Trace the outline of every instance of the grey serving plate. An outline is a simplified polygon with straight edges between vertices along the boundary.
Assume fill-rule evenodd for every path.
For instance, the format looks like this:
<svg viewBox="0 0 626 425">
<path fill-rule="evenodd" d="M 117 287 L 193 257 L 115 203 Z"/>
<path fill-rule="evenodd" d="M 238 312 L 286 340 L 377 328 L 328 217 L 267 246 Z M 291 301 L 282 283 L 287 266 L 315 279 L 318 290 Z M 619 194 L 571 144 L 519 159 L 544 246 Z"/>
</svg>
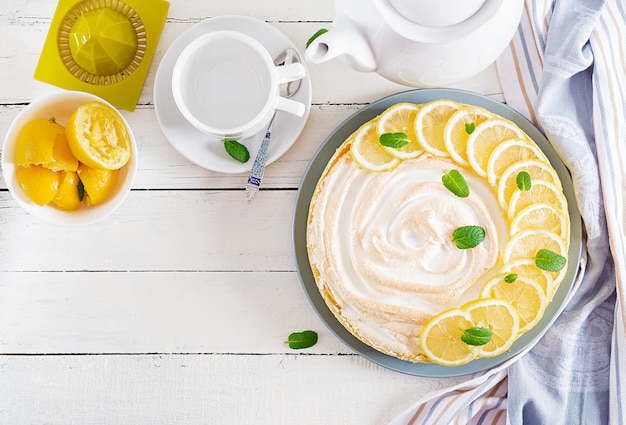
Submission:
<svg viewBox="0 0 626 425">
<path fill-rule="evenodd" d="M 563 308 L 569 292 L 576 277 L 581 254 L 582 223 L 577 208 L 571 177 L 567 169 L 545 136 L 529 121 L 507 105 L 486 96 L 464 90 L 440 88 L 442 89 L 416 89 L 392 95 L 378 100 L 359 110 L 338 126 L 324 141 L 314 155 L 305 172 L 297 194 L 293 215 L 293 246 L 297 269 L 303 288 L 313 307 L 329 329 L 334 334 L 355 352 L 375 363 L 393 370 L 412 375 L 428 377 L 450 377 L 474 373 L 493 368 L 532 345 L 540 338 L 554 321 Z M 426 364 L 407 362 L 382 353 L 363 343 L 344 328 L 329 309 L 318 290 L 309 262 L 306 244 L 306 231 L 310 201 L 318 181 L 332 155 L 345 139 L 363 124 L 381 113 L 391 105 L 402 102 L 425 103 L 436 99 L 449 99 L 462 103 L 480 106 L 514 122 L 542 149 L 561 179 L 565 196 L 568 200 L 571 224 L 567 274 L 547 308 L 541 321 L 531 330 L 520 337 L 508 351 L 497 357 L 478 359 L 464 365 L 451 367 L 434 364 Z"/>
</svg>

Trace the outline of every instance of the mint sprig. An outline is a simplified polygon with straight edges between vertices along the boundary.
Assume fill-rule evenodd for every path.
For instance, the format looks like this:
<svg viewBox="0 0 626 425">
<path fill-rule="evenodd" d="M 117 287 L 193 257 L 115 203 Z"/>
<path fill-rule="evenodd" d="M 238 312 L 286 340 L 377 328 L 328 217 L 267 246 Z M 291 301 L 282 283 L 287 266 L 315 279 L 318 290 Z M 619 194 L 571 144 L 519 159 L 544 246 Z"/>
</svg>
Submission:
<svg viewBox="0 0 626 425">
<path fill-rule="evenodd" d="M 482 327 L 474 327 L 466 329 L 462 333 L 461 340 L 469 345 L 477 346 L 481 346 L 486 344 L 490 342 L 492 338 L 493 333 L 490 329 Z"/>
<path fill-rule="evenodd" d="M 79 201 L 82 202 L 84 198 L 85 192 L 84 184 L 83 183 L 80 179 L 77 185 L 77 189 Z"/>
<path fill-rule="evenodd" d="M 469 196 L 470 190 L 468 185 L 465 179 L 461 173 L 457 169 L 453 169 L 446 173 L 442 177 L 442 181 L 445 187 L 451 191 L 455 195 L 462 198 Z"/>
<path fill-rule="evenodd" d="M 531 189 L 532 185 L 531 177 L 529 173 L 525 171 L 520 171 L 522 172 L 519 172 L 516 178 L 516 183 L 519 190 L 523 191 L 527 191 Z"/>
<path fill-rule="evenodd" d="M 485 238 L 485 230 L 479 226 L 471 225 L 457 228 L 452 232 L 453 241 L 459 249 L 468 249 L 473 248 L 479 245 Z"/>
<path fill-rule="evenodd" d="M 536 254 L 535 259 L 535 263 L 540 269 L 552 272 L 558 272 L 562 270 L 565 266 L 567 262 L 567 259 L 559 254 L 547 249 L 540 249 Z"/>
<path fill-rule="evenodd" d="M 291 349 L 302 349 L 311 347 L 317 343 L 318 339 L 318 335 L 315 331 L 309 330 L 304 330 L 306 331 L 291 333 L 285 343 L 287 343 Z"/>
<path fill-rule="evenodd" d="M 231 157 L 240 162 L 245 163 L 250 159 L 250 155 L 248 150 L 245 146 L 234 139 L 225 139 L 224 144 L 226 151 Z"/>
<path fill-rule="evenodd" d="M 507 283 L 512 283 L 516 281 L 518 277 L 518 274 L 514 273 L 512 273 L 507 275 L 506 275 L 503 280 Z"/>
<path fill-rule="evenodd" d="M 410 140 L 406 134 L 402 132 L 398 132 L 394 133 L 385 133 L 380 136 L 379 139 L 380 144 L 384 146 L 397 149 L 401 148 L 410 143 Z"/>
<path fill-rule="evenodd" d="M 465 126 L 465 130 L 468 135 L 473 133 L 476 127 L 475 123 L 471 122 L 473 123 L 466 123 Z"/>
</svg>

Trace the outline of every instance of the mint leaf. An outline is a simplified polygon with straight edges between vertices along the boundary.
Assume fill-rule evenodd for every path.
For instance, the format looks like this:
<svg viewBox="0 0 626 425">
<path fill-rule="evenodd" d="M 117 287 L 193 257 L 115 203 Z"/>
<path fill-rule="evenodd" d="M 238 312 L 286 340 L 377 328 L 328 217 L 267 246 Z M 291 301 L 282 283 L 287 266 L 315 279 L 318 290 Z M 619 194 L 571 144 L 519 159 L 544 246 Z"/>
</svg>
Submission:
<svg viewBox="0 0 626 425">
<path fill-rule="evenodd" d="M 452 169 L 447 173 L 442 176 L 442 181 L 445 187 L 451 191 L 455 195 L 462 198 L 469 196 L 470 192 L 469 187 L 465 179 L 461 173 L 457 169 Z"/>
<path fill-rule="evenodd" d="M 454 230 L 452 234 L 454 242 L 459 249 L 466 249 L 473 248 L 477 246 L 484 240 L 485 236 L 485 231 L 482 227 L 478 226 L 464 226 Z"/>
<path fill-rule="evenodd" d="M 250 156 L 248 149 L 243 145 L 236 140 L 232 139 L 224 139 L 224 145 L 227 152 L 231 157 L 240 162 L 244 163 L 249 160 Z"/>
<path fill-rule="evenodd" d="M 396 133 L 385 133 L 380 136 L 379 140 L 381 145 L 392 148 L 401 148 L 411 142 L 406 134 L 401 132 Z"/>
<path fill-rule="evenodd" d="M 504 281 L 507 283 L 512 283 L 516 281 L 518 277 L 518 274 L 512 273 L 504 277 Z"/>
<path fill-rule="evenodd" d="M 82 202 L 84 197 L 85 192 L 84 185 L 81 179 L 80 179 L 77 185 L 77 189 L 79 201 Z"/>
<path fill-rule="evenodd" d="M 518 188 L 522 191 L 526 191 L 530 190 L 532 185 L 531 178 L 530 174 L 526 171 L 522 171 L 517 175 L 516 179 L 516 183 Z"/>
<path fill-rule="evenodd" d="M 467 134 L 471 134 L 474 132 L 476 125 L 475 127 L 475 123 L 471 122 L 473 123 L 469 123 L 465 124 L 465 129 Z"/>
<path fill-rule="evenodd" d="M 472 327 L 474 328 L 469 328 L 463 331 L 461 338 L 461 340 L 469 345 L 477 346 L 481 346 L 486 344 L 490 342 L 492 338 L 492 330 L 482 327 Z"/>
<path fill-rule="evenodd" d="M 302 349 L 311 347 L 317 343 L 318 337 L 317 332 L 310 330 L 306 330 L 302 332 L 291 333 L 285 343 L 287 343 L 291 349 Z"/>
<path fill-rule="evenodd" d="M 309 39 L 306 44 L 306 48 L 308 48 L 313 41 L 320 36 L 325 33 L 329 31 L 327 30 L 329 29 L 323 28 L 321 29 L 320 29 L 314 34 Z"/>
<path fill-rule="evenodd" d="M 552 272 L 558 272 L 562 270 L 565 266 L 567 262 L 566 258 L 550 250 L 546 249 L 540 249 L 537 253 L 535 259 L 535 263 L 540 269 Z"/>
</svg>

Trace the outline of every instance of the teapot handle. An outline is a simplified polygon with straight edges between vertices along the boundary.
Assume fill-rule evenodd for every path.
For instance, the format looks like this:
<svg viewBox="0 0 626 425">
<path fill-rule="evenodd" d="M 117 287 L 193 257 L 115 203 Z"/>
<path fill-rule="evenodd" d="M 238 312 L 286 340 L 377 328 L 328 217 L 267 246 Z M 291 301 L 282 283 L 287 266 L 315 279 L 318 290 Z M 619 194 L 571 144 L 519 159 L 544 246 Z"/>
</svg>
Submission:
<svg viewBox="0 0 626 425">
<path fill-rule="evenodd" d="M 307 62 L 314 64 L 320 64 L 335 58 L 340 57 L 346 60 L 348 64 L 358 71 L 367 72 L 371 72 L 377 70 L 377 63 L 371 48 L 368 43 L 358 30 L 357 28 L 345 28 L 339 29 L 335 28 L 314 39 L 305 52 L 305 58 Z"/>
</svg>

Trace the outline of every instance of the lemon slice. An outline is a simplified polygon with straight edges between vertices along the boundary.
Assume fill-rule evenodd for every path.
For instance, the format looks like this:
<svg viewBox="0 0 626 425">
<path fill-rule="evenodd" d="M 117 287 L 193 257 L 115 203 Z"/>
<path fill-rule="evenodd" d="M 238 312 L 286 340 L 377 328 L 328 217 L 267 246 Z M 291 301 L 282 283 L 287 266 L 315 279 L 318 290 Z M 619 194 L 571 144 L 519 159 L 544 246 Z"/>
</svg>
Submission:
<svg viewBox="0 0 626 425">
<path fill-rule="evenodd" d="M 538 323 L 542 316 L 547 305 L 547 299 L 544 291 L 538 283 L 524 276 L 518 276 L 514 282 L 509 283 L 504 280 L 505 275 L 501 274 L 496 276 L 488 281 L 481 289 L 481 297 L 489 299 L 494 298 L 506 301 L 514 307 L 519 317 L 519 334 L 524 333 L 531 329 Z"/>
<path fill-rule="evenodd" d="M 537 267 L 533 259 L 520 259 L 506 264 L 502 269 L 502 274 L 507 275 L 513 273 L 531 280 L 539 284 L 550 301 L 555 291 L 554 282 L 550 272 L 548 272 Z"/>
<path fill-rule="evenodd" d="M 565 241 L 569 239 L 569 222 L 562 210 L 557 210 L 554 206 L 546 204 L 534 204 L 525 208 L 518 213 L 510 224 L 510 237 L 518 233 L 523 231 L 532 229 L 537 230 L 541 229 L 553 232 L 560 236 Z"/>
<path fill-rule="evenodd" d="M 519 260 L 534 260 L 537 254 L 540 249 L 547 249 L 566 258 L 567 258 L 568 243 L 555 233 L 547 230 L 525 230 L 512 237 L 506 244 L 503 254 L 503 260 L 505 264 L 512 263 Z M 552 278 L 552 290 L 549 296 L 552 296 L 564 278 L 568 267 L 564 267 L 563 269 L 557 272 L 545 271 Z"/>
<path fill-rule="evenodd" d="M 66 128 L 67 137 L 71 151 L 80 162 L 92 168 L 113 170 L 121 168 L 127 163 L 131 155 L 131 140 L 129 132 L 124 122 L 118 112 L 104 103 L 94 101 L 81 106 L 70 116 Z"/>
<path fill-rule="evenodd" d="M 461 338 L 464 330 L 474 327 L 472 316 L 467 312 L 460 309 L 450 309 L 442 312 L 431 319 L 424 327 L 421 334 L 420 341 L 421 348 L 429 359 L 436 363 L 447 366 L 458 366 L 469 362 L 477 357 L 478 351 L 475 347 L 463 342 Z"/>
<path fill-rule="evenodd" d="M 492 332 L 491 340 L 486 344 L 478 347 L 478 353 L 480 357 L 494 357 L 503 353 L 509 349 L 516 339 L 519 333 L 520 325 L 520 321 L 517 311 L 511 303 L 500 298 L 493 298 L 489 299 L 478 299 L 467 303 L 460 308 L 471 315 L 474 326 L 490 329 Z"/>
<path fill-rule="evenodd" d="M 535 259 L 537 252 L 541 249 L 547 249 L 564 257 L 567 257 L 567 248 L 562 238 L 557 234 L 553 232 L 545 230 L 534 230 L 526 230 L 518 233 L 509 240 L 506 245 L 503 254 L 503 261 L 506 263 L 521 259 Z"/>
<path fill-rule="evenodd" d="M 487 165 L 487 177 L 488 183 L 492 186 L 496 186 L 497 182 L 504 170 L 514 163 L 525 160 L 531 159 L 547 161 L 543 153 L 535 144 L 525 139 L 511 139 L 503 142 L 496 146 L 489 157 Z"/>
<path fill-rule="evenodd" d="M 444 144 L 447 151 L 455 162 L 461 165 L 469 166 L 466 153 L 466 147 L 468 138 L 478 125 L 490 118 L 494 115 L 481 107 L 473 106 L 465 106 L 453 113 L 448 120 L 444 129 Z"/>
<path fill-rule="evenodd" d="M 487 177 L 487 168 L 489 157 L 497 145 L 505 140 L 517 138 L 517 139 L 526 138 L 524 134 L 515 124 L 508 120 L 501 118 L 495 118 L 485 121 L 477 126 L 473 133 L 469 136 L 467 141 L 466 152 L 468 159 L 470 165 L 479 176 L 483 177 Z"/>
<path fill-rule="evenodd" d="M 436 100 L 425 104 L 421 107 L 415 118 L 415 133 L 422 148 L 433 155 L 440 157 L 451 157 L 446 147 L 444 139 L 444 130 L 450 118 L 461 106 L 459 103 L 449 100 Z"/>
<path fill-rule="evenodd" d="M 502 173 L 498 181 L 496 192 L 499 205 L 506 210 L 510 199 L 513 193 L 518 189 L 516 181 L 518 174 L 522 171 L 528 172 L 531 177 L 531 181 L 546 181 L 554 184 L 557 188 L 561 189 L 561 184 L 558 176 L 554 169 L 547 163 L 539 160 L 524 160 L 515 163 L 506 168 Z"/>
<path fill-rule="evenodd" d="M 423 151 L 416 138 L 414 127 L 414 121 L 419 109 L 418 105 L 411 103 L 404 102 L 392 106 L 385 110 L 379 117 L 376 129 L 378 134 L 378 138 L 382 135 L 388 133 L 405 133 L 410 143 L 400 148 L 395 148 L 383 146 L 382 148 L 395 157 L 402 159 L 414 158 L 421 154 Z"/>
<path fill-rule="evenodd" d="M 516 189 L 511 196 L 508 206 L 508 216 L 509 220 L 513 220 L 518 213 L 525 208 L 531 205 L 540 203 L 554 206 L 556 209 L 565 213 L 568 208 L 567 201 L 561 190 L 553 183 L 545 181 L 533 181 L 530 190 L 524 190 Z"/>
<path fill-rule="evenodd" d="M 388 153 L 380 143 L 376 128 L 376 121 L 370 121 L 359 128 L 355 134 L 351 146 L 350 151 L 353 158 L 361 167 L 369 171 L 377 172 L 388 171 L 398 166 L 401 160 Z"/>
</svg>

